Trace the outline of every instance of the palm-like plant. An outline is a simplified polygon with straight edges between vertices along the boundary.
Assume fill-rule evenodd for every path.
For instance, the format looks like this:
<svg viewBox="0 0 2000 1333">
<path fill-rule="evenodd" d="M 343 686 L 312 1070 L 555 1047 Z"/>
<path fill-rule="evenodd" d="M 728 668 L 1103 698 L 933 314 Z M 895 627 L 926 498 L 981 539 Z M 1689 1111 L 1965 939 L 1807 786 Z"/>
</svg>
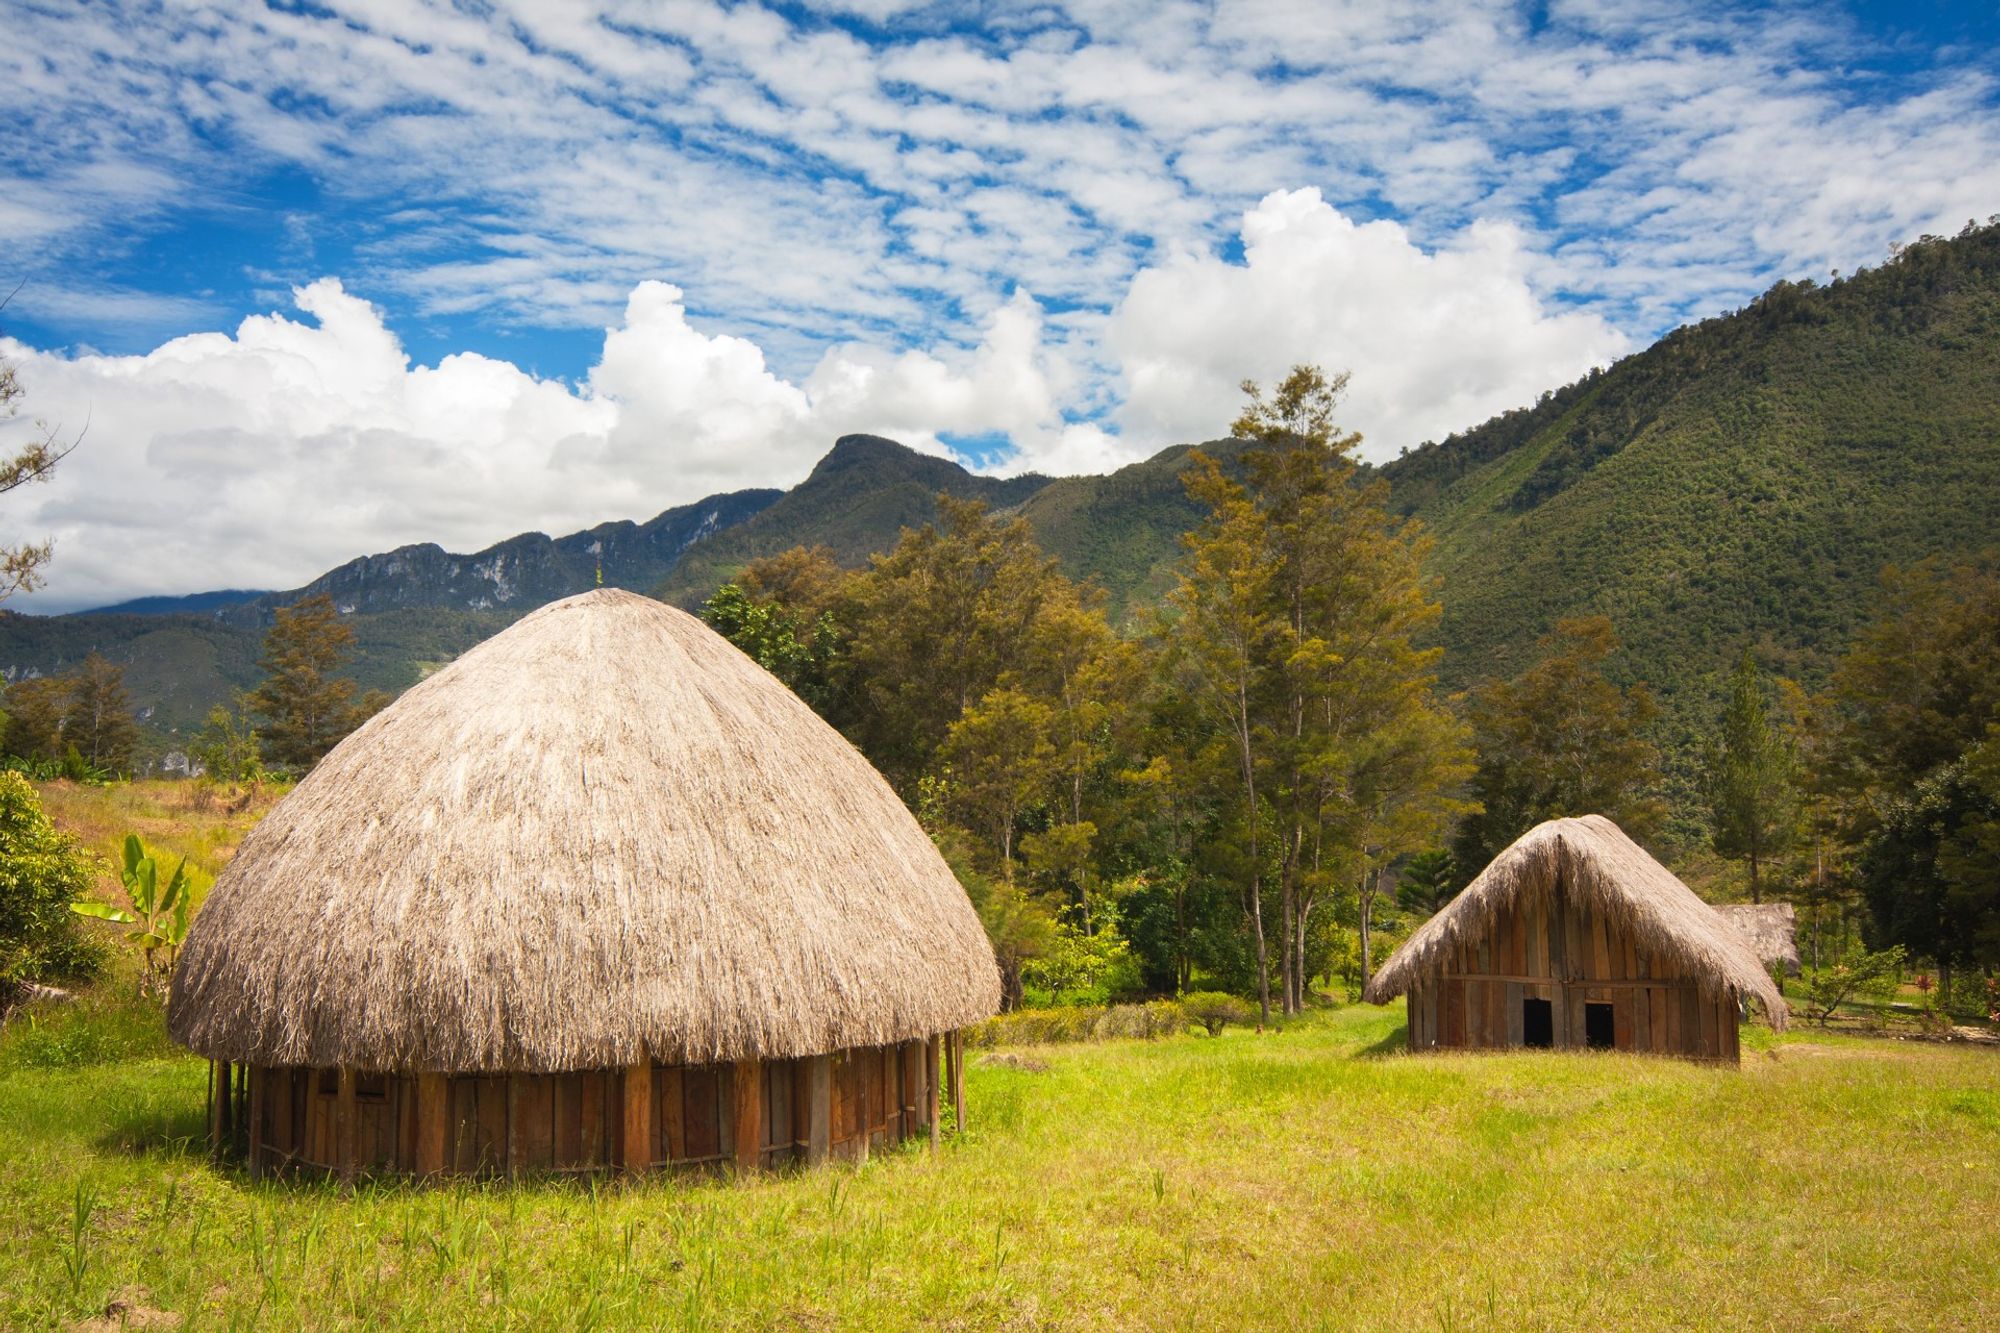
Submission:
<svg viewBox="0 0 2000 1333">
<path fill-rule="evenodd" d="M 128 834 L 123 846 L 121 880 L 132 905 L 132 912 L 98 901 L 76 901 L 71 910 L 80 915 L 133 925 L 127 939 L 144 953 L 145 965 L 141 980 L 142 994 L 163 985 L 185 940 L 191 915 L 192 901 L 185 856 L 162 885 L 157 858 L 147 854 L 137 834 Z"/>
</svg>

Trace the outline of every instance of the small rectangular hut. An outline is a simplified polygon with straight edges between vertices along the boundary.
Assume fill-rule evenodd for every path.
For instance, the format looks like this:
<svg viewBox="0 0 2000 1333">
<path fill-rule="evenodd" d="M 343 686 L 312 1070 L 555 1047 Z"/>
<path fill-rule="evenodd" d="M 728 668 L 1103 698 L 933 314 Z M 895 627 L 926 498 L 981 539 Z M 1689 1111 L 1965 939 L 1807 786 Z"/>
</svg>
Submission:
<svg viewBox="0 0 2000 1333">
<path fill-rule="evenodd" d="M 1663 1053 L 1732 1063 L 1738 1061 L 1738 1021 L 1746 999 L 1756 997 L 1780 1028 L 1787 1012 L 1775 986 L 1745 941 L 1710 907 L 1606 818 L 1587 816 L 1543 822 L 1503 852 L 1456 899 L 1412 936 L 1368 986 L 1367 998 L 1376 1004 L 1407 993 L 1410 1049 L 1477 1048 L 1600 1049 Z"/>
</svg>

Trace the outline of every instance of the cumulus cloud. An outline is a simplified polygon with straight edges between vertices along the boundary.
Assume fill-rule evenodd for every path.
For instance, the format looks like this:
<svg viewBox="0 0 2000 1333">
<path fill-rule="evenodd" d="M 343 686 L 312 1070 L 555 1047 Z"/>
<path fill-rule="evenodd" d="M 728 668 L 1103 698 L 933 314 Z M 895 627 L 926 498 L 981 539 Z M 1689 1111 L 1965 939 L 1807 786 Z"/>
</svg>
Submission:
<svg viewBox="0 0 2000 1333">
<path fill-rule="evenodd" d="M 36 610 L 74 609 L 140 594 L 229 586 L 292 587 L 350 556 L 423 540 L 469 550 L 527 529 L 560 533 L 610 518 L 637 518 L 723 490 L 797 483 L 840 432 L 868 430 L 942 453 L 941 433 L 1005 434 L 1017 442 L 1016 467 L 1122 462 L 1115 439 L 1062 421 L 1059 404 L 1073 376 L 1044 335 L 1040 308 L 1023 294 L 996 309 L 977 347 L 887 354 L 862 345 L 830 350 L 802 385 L 775 375 L 755 342 L 694 328 L 677 287 L 640 282 L 583 384 L 539 378 L 504 360 L 459 352 L 432 366 L 414 365 L 377 308 L 326 277 L 293 294 L 302 319 L 276 314 L 247 317 L 234 332 L 180 336 L 141 356 L 67 356 L 0 341 L 0 351 L 17 364 L 33 411 L 64 433 L 88 432 L 49 485 L 10 495 L 10 529 L 58 540 L 48 589 L 22 602 Z"/>
<path fill-rule="evenodd" d="M 1316 188 L 1270 194 L 1243 218 L 1243 263 L 1208 255 L 1185 255 L 1138 274 L 1112 320 L 1108 340 L 1127 387 L 1119 418 L 1126 435 L 1156 444 L 1215 437 L 1225 431 L 1242 379 L 1274 380 L 1293 364 L 1308 362 L 1353 374 L 1344 423 L 1364 433 L 1364 455 L 1382 458 L 1523 404 L 1628 350 L 1628 338 L 1593 313 L 1548 308 L 1529 283 L 1530 258 L 1515 227 L 1476 221 L 1446 247 L 1426 252 L 1394 221 L 1355 222 L 1325 202 Z"/>
</svg>

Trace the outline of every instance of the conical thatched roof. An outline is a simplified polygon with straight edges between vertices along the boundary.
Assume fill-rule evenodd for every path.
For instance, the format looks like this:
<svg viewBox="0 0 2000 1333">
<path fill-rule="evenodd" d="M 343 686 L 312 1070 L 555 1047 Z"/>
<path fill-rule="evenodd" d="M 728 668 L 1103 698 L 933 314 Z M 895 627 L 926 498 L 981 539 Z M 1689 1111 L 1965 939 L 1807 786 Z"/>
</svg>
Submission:
<svg viewBox="0 0 2000 1333">
<path fill-rule="evenodd" d="M 258 1063 L 442 1071 L 549 1071 L 631 1065 L 642 1052 L 661 1063 L 790 1057 L 914 1038 L 988 1017 L 998 1006 L 1000 983 L 985 933 L 959 884 L 898 797 L 864 758 L 773 677 L 693 617 L 635 593 L 603 589 L 545 606 L 416 686 L 334 749 L 246 838 L 196 919 L 176 970 L 167 1019 L 174 1037 L 208 1057 Z"/>
<path fill-rule="evenodd" d="M 1415 932 L 1370 981 L 1364 998 L 1381 1004 L 1406 990 L 1415 976 L 1436 966 L 1439 955 L 1460 943 L 1484 937 L 1499 916 L 1532 897 L 1550 898 L 1559 882 L 1565 897 L 1622 924 L 1646 951 L 1676 959 L 1712 998 L 1731 988 L 1761 1001 L 1775 1026 L 1783 1028 L 1787 1007 L 1750 946 L 1713 909 L 1606 817 L 1593 815 L 1547 821 L 1530 830 L 1505 850 L 1447 906 Z"/>
</svg>

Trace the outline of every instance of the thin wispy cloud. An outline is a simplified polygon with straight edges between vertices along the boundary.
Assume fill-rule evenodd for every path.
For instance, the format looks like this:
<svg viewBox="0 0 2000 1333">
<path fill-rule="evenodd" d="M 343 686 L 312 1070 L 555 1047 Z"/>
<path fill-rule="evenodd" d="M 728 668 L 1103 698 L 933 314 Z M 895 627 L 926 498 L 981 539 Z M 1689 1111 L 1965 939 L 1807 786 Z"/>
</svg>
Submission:
<svg viewBox="0 0 2000 1333">
<path fill-rule="evenodd" d="M 1002 435 L 1001 468 L 1101 468 L 1222 427 L 1235 380 L 1307 358 L 1355 372 L 1351 415 L 1379 457 L 1517 405 L 1681 321 L 1738 304 L 1773 281 L 1879 261 L 1890 244 L 2000 210 L 2000 80 L 1989 45 L 1949 30 L 1882 32 L 1827 6 L 1172 3 L 1101 2 L 974 8 L 874 0 L 834 7 L 378 3 L 249 7 L 8 5 L 0 100 L 16 130 L 0 153 L 0 226 L 21 292 L 9 329 L 39 348 L 111 347 L 125 357 L 39 360 L 38 395 L 123 393 L 178 330 L 222 329 L 332 275 L 425 363 L 464 350 L 622 422 L 656 411 L 613 383 L 621 332 L 661 358 L 742 345 L 717 393 L 757 398 L 758 410 L 674 408 L 661 462 L 621 481 L 576 486 L 578 521 L 656 509 L 704 486 L 791 481 L 837 423 L 900 432 L 929 447 Z M 361 501 L 342 510 L 337 555 L 400 539 L 473 539 L 559 524 L 528 476 L 471 506 L 484 524 Z M 250 581 L 220 548 L 147 569 L 164 587 Z M 494 450 L 471 470 L 555 454 L 384 421 L 423 447 Z M 80 453 L 28 522 L 102 478 Z M 318 547 L 273 560 L 265 580 L 309 577 Z M 670 285 L 685 337 L 650 321 L 661 288 Z M 77 526 L 55 570 L 59 589 L 95 530 Z M 740 422 L 806 433 L 743 449 Z M 243 445 L 243 469 L 298 465 Z"/>
</svg>

